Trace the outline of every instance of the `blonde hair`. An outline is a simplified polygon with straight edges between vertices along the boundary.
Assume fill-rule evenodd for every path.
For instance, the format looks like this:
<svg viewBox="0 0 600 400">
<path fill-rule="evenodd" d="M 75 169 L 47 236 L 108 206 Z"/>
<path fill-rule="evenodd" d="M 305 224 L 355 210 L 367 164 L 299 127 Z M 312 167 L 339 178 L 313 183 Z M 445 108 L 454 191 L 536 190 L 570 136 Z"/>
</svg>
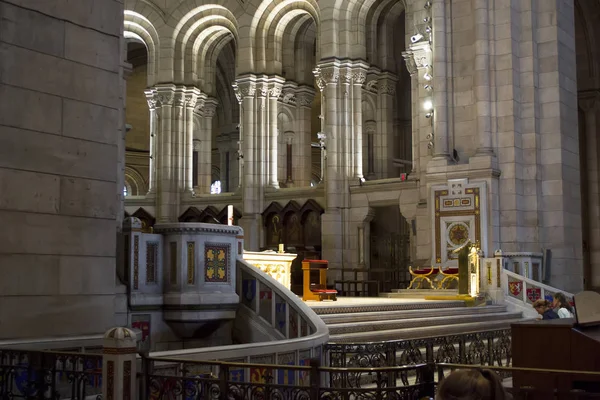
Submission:
<svg viewBox="0 0 600 400">
<path fill-rule="evenodd" d="M 507 400 L 510 398 L 507 394 L 498 375 L 490 369 L 470 369 L 456 370 L 442 380 L 438 387 L 436 399 L 439 400 Z"/>
</svg>

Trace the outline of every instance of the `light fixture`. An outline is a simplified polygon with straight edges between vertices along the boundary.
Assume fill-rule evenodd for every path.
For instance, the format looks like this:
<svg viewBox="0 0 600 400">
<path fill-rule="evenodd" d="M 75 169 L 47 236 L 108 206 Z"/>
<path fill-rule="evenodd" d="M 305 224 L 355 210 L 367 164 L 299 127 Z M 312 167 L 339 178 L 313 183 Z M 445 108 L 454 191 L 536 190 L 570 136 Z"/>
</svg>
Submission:
<svg viewBox="0 0 600 400">
<path fill-rule="evenodd" d="M 430 2 L 429 0 L 425 2 L 424 7 L 426 9 L 430 9 L 432 5 L 431 0 Z"/>
<path fill-rule="evenodd" d="M 425 30 L 427 33 L 431 33 L 432 29 L 430 26 L 427 26 L 425 29 Z"/>
<path fill-rule="evenodd" d="M 430 91 L 433 89 L 431 85 L 427 84 L 425 84 L 424 87 L 425 90 Z"/>
<path fill-rule="evenodd" d="M 431 20 L 431 18 L 429 17 L 425 17 L 423 20 L 424 23 L 429 23 Z"/>
<path fill-rule="evenodd" d="M 433 105 L 431 100 L 428 99 L 424 101 L 423 105 L 424 109 L 428 111 L 432 111 L 433 109 Z"/>
<path fill-rule="evenodd" d="M 427 118 L 431 118 L 433 115 L 433 111 L 429 111 L 431 112 L 426 113 L 425 117 Z"/>
<path fill-rule="evenodd" d="M 432 80 L 432 76 L 427 72 L 426 72 L 423 77 L 425 80 L 430 81 Z"/>
</svg>

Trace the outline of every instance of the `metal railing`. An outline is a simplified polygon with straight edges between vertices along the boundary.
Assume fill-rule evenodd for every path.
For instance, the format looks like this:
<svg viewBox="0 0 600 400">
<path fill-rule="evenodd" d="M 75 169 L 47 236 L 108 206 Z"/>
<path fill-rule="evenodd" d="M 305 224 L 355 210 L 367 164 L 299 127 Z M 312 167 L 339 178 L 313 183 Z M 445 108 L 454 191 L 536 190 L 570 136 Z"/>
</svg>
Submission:
<svg viewBox="0 0 600 400">
<path fill-rule="evenodd" d="M 75 400 L 94 399 L 101 400 L 103 354 L 64 352 L 36 351 L 12 350 L 0 349 L 0 399 L 70 399 Z"/>
<path fill-rule="evenodd" d="M 468 364 L 508 366 L 511 362 L 511 329 L 499 330 L 450 335 L 419 339 L 413 339 L 366 343 L 327 343 L 324 348 L 328 363 L 332 367 L 355 367 L 370 368 L 446 362 Z"/>
</svg>

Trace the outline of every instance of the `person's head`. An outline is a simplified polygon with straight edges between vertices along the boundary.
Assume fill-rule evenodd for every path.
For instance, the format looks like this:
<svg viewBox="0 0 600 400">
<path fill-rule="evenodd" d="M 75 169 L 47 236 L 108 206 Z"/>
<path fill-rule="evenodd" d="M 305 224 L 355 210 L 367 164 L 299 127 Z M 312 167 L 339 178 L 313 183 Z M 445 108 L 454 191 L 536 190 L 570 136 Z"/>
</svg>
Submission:
<svg viewBox="0 0 600 400">
<path fill-rule="evenodd" d="M 500 379 L 497 374 L 488 369 L 464 369 L 454 371 L 442 380 L 438 387 L 436 400 L 506 400 L 507 396 Z"/>
<path fill-rule="evenodd" d="M 540 315 L 542 314 L 552 307 L 552 304 L 548 301 L 544 299 L 538 299 L 533 303 L 533 307 Z"/>
<path fill-rule="evenodd" d="M 567 300 L 564 294 L 559 292 L 559 293 L 554 294 L 553 298 L 552 307 L 555 308 L 565 308 L 570 312 L 572 312 L 572 308 L 568 301 Z"/>
</svg>

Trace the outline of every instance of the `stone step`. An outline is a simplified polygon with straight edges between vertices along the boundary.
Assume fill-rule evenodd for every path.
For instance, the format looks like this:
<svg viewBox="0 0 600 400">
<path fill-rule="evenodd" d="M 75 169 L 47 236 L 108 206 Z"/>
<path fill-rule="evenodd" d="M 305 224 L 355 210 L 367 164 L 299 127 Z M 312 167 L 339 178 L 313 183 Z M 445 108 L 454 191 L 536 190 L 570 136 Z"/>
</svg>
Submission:
<svg viewBox="0 0 600 400">
<path fill-rule="evenodd" d="M 380 299 L 382 302 L 376 302 L 377 298 L 364 298 L 369 300 L 369 302 L 362 303 L 354 297 L 351 302 L 345 302 L 343 297 L 335 302 L 331 301 L 315 302 L 306 302 L 316 314 L 323 316 L 333 314 L 353 314 L 371 312 L 381 312 L 386 313 L 395 311 L 418 310 L 428 310 L 465 307 L 465 302 L 461 300 L 441 301 L 429 301 L 425 300 L 419 301 L 412 300 L 412 301 L 401 300 L 393 301 L 395 299 Z"/>
<path fill-rule="evenodd" d="M 522 318 L 511 318 L 480 322 L 462 323 L 451 325 L 443 325 L 398 329 L 340 334 L 330 335 L 330 343 L 360 343 L 375 342 L 393 340 L 401 340 L 423 338 L 434 337 L 446 335 L 506 329 L 510 328 L 511 324 L 523 320 Z"/>
<path fill-rule="evenodd" d="M 389 298 L 421 299 L 423 299 L 427 296 L 454 296 L 458 295 L 458 290 L 448 289 L 441 290 L 431 289 L 394 289 L 390 292 L 380 293 L 380 297 Z"/>
<path fill-rule="evenodd" d="M 521 318 L 521 312 L 499 312 L 485 313 L 481 314 L 471 312 L 475 309 L 467 309 L 472 313 L 463 313 L 462 315 L 440 316 L 425 318 L 420 317 L 396 320 L 369 321 L 333 324 L 327 324 L 331 335 L 362 333 L 372 333 L 380 331 L 399 330 L 405 330 L 413 328 L 422 329 L 428 327 L 458 325 L 459 324 L 480 323 L 501 320 L 515 320 Z"/>
<path fill-rule="evenodd" d="M 392 321 L 416 318 L 447 317 L 480 314 L 488 314 L 505 312 L 507 307 L 503 305 L 493 305 L 482 307 L 473 307 L 469 308 L 465 307 L 446 308 L 401 310 L 397 311 L 383 312 L 378 311 L 374 312 L 349 313 L 337 314 L 329 314 L 321 315 L 322 320 L 328 325 L 333 324 L 354 323 L 370 321 Z"/>
</svg>

